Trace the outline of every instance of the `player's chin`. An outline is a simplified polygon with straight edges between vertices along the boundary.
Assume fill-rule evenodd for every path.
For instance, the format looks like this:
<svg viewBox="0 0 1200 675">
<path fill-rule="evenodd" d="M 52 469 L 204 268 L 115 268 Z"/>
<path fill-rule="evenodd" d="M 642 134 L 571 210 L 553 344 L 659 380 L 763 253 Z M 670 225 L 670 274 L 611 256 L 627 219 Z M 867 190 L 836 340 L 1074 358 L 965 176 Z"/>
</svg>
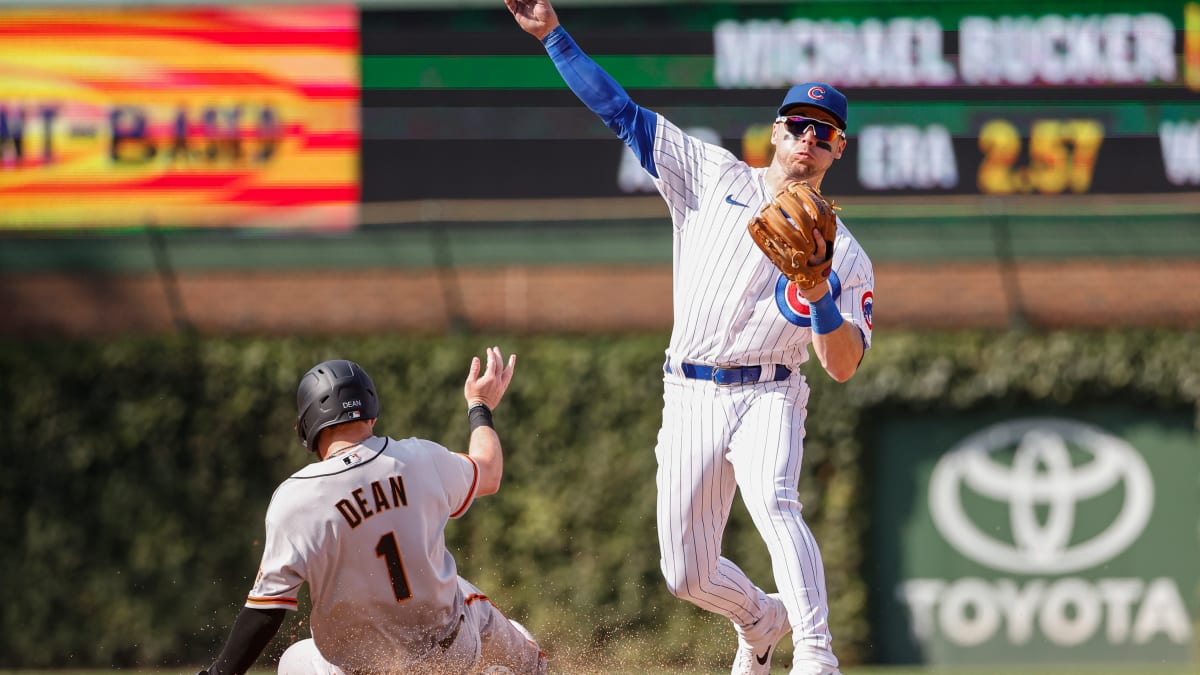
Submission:
<svg viewBox="0 0 1200 675">
<path fill-rule="evenodd" d="M 793 159 L 788 165 L 788 177 L 794 181 L 808 181 L 822 174 L 823 171 L 809 159 L 802 161 Z"/>
</svg>

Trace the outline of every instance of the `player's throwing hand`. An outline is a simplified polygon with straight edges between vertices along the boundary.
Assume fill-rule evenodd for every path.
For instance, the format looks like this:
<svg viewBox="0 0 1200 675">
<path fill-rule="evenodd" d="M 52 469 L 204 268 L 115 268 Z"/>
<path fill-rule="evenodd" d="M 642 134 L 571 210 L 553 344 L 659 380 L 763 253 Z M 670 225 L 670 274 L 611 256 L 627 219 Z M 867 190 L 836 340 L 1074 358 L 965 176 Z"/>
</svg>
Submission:
<svg viewBox="0 0 1200 675">
<path fill-rule="evenodd" d="M 559 22 L 553 7 L 545 0 L 505 0 L 506 5 L 522 29 L 541 40 L 558 26 Z"/>
</svg>

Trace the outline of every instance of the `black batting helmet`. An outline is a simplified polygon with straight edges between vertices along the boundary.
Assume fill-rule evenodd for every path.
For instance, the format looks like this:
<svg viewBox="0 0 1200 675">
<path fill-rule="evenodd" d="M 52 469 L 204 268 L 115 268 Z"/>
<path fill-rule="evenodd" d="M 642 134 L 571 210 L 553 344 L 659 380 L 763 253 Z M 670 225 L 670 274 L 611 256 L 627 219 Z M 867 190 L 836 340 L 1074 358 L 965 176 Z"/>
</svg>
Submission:
<svg viewBox="0 0 1200 675">
<path fill-rule="evenodd" d="M 298 413 L 296 429 L 304 447 L 314 449 L 315 441 L 320 431 L 327 427 L 346 422 L 378 418 L 379 412 L 379 402 L 375 387 L 370 377 L 357 363 L 347 360 L 329 360 L 316 365 L 305 374 L 300 381 L 297 392 L 297 403 Z"/>
</svg>

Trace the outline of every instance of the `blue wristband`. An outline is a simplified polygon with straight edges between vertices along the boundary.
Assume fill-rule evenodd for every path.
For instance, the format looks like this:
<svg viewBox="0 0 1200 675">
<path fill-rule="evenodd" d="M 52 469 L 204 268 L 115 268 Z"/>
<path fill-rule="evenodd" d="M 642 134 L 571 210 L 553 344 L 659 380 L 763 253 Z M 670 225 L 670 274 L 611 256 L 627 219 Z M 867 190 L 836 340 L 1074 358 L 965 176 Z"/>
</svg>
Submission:
<svg viewBox="0 0 1200 675">
<path fill-rule="evenodd" d="M 827 292 L 817 301 L 810 304 L 811 330 L 816 334 L 824 335 L 836 331 L 844 322 L 831 293 Z"/>
</svg>

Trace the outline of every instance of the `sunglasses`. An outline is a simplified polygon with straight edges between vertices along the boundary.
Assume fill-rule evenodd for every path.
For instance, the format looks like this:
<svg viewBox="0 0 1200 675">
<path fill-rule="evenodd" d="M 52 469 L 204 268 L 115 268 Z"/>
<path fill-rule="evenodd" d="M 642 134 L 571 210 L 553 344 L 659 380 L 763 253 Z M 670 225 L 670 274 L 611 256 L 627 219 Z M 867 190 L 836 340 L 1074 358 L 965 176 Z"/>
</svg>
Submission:
<svg viewBox="0 0 1200 675">
<path fill-rule="evenodd" d="M 845 132 L 833 125 L 819 120 L 800 116 L 780 116 L 775 121 L 784 123 L 787 132 L 795 138 L 800 138 L 811 129 L 817 141 L 831 141 L 838 137 L 845 138 Z"/>
</svg>

